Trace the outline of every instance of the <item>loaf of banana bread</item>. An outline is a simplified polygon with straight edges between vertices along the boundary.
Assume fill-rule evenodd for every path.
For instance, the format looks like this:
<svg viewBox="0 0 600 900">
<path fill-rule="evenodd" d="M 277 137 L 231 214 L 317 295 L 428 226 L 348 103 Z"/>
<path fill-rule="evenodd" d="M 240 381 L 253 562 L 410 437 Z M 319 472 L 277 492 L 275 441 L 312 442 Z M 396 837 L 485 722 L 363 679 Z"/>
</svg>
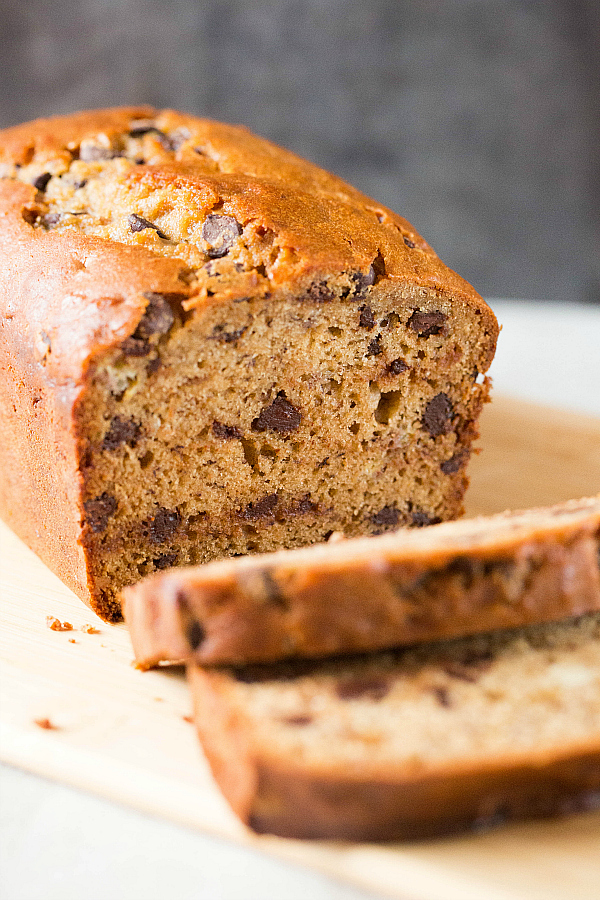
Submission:
<svg viewBox="0 0 600 900">
<path fill-rule="evenodd" d="M 192 659 L 201 664 L 242 663 L 357 652 L 548 621 L 600 610 L 600 495 L 549 507 L 435 525 L 428 528 L 340 542 L 177 569 L 152 575 L 124 591 L 123 607 L 138 666 L 144 669 L 160 662 Z"/>
<path fill-rule="evenodd" d="M 7 522 L 101 617 L 119 618 L 118 589 L 164 567 L 318 542 L 335 530 L 357 535 L 454 519 L 462 510 L 466 466 L 489 387 L 485 374 L 493 357 L 498 329 L 494 315 L 470 286 L 445 267 L 408 222 L 331 175 L 241 128 L 145 107 L 88 112 L 19 126 L 0 133 L 0 401 L 4 426 L 0 450 L 0 512 Z"/>
<path fill-rule="evenodd" d="M 486 828 L 511 819 L 588 810 L 600 807 L 600 613 L 576 619 L 427 645 L 414 649 L 317 662 L 301 661 L 223 670 L 189 666 L 197 729 L 216 780 L 236 813 L 256 830 L 290 837 L 365 840 L 407 839 L 447 833 L 467 827 Z"/>
</svg>

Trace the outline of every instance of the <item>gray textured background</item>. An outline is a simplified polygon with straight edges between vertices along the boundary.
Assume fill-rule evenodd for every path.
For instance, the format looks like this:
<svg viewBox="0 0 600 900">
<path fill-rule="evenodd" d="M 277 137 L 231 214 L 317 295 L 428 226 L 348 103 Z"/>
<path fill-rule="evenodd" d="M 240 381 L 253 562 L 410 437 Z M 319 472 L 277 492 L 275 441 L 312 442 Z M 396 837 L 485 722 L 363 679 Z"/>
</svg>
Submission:
<svg viewBox="0 0 600 900">
<path fill-rule="evenodd" d="M 0 126 L 78 108 L 147 101 L 247 125 L 330 169 L 410 219 L 444 259 L 486 295 L 600 301 L 600 127 L 600 3 L 596 0 L 285 0 L 279 2 L 198 0 L 0 0 Z"/>
</svg>

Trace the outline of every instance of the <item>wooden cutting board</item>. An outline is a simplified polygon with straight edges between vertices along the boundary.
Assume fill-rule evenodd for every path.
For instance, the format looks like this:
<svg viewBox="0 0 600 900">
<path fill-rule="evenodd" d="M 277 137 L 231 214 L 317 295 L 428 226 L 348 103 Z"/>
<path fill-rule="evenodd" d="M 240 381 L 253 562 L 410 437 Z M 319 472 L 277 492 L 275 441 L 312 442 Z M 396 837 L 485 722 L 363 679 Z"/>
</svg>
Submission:
<svg viewBox="0 0 600 900">
<path fill-rule="evenodd" d="M 160 816 L 323 871 L 367 889 L 404 900 L 598 900 L 600 893 L 600 812 L 555 821 L 518 824 L 490 833 L 416 844 L 340 844 L 296 841 L 254 836 L 237 821 L 215 787 L 187 716 L 191 708 L 182 669 L 141 672 L 134 669 L 126 628 L 102 623 L 4 526 L 0 524 L 0 579 L 2 627 L 0 641 L 0 757 L 6 762 Z M 497 397 L 483 414 L 481 444 L 485 449 L 472 463 L 468 513 L 492 513 L 506 508 L 551 503 L 600 491 L 600 420 Z M 44 624 L 47 614 L 74 624 L 72 632 L 52 632 Z M 86 623 L 96 626 L 98 634 L 80 631 Z M 47 719 L 54 728 L 39 727 Z"/>
</svg>

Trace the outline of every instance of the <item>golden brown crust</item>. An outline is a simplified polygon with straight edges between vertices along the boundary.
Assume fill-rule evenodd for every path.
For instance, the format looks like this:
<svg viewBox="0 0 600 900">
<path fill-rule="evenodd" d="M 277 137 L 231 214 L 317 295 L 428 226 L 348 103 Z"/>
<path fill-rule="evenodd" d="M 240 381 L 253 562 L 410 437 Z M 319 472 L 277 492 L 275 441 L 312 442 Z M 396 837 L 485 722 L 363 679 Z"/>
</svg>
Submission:
<svg viewBox="0 0 600 900">
<path fill-rule="evenodd" d="M 180 569 L 154 575 L 125 590 L 123 607 L 138 665 L 146 669 L 160 662 L 191 658 L 201 664 L 238 663 L 364 651 L 564 618 L 600 609 L 600 496 L 543 509 L 433 526 L 424 531 L 353 540 L 330 545 Z"/>
<path fill-rule="evenodd" d="M 181 320 L 250 295 L 283 297 L 309 289 L 323 274 L 342 273 L 349 283 L 378 269 L 378 297 L 400 290 L 412 298 L 426 291 L 477 318 L 480 341 L 478 371 L 485 371 L 493 356 L 498 329 L 493 314 L 472 288 L 447 268 L 407 222 L 329 174 L 241 128 L 148 107 L 132 107 L 39 120 L 1 132 L 0 139 L 0 319 L 2 327 L 2 401 L 9 417 L 1 458 L 0 508 L 7 521 L 63 579 L 106 618 L 120 615 L 115 599 L 101 600 L 107 590 L 90 571 L 90 550 L 81 526 L 83 515 L 83 472 L 87 451 L 84 403 L 95 368 L 134 334 L 149 304 L 148 293 L 176 297 Z M 88 186 L 89 200 L 123 205 L 164 189 L 200 224 L 212 210 L 235 218 L 247 231 L 244 253 L 251 270 L 238 273 L 232 260 L 222 278 L 189 263 L 203 253 L 182 239 L 163 252 L 153 248 L 152 230 L 121 239 L 118 225 L 104 227 L 101 209 L 91 224 L 80 220 L 45 225 L 45 176 L 62 175 L 84 160 L 120 158 L 120 147 L 133 131 L 149 134 L 150 150 L 142 164 L 126 159 L 121 170 Z M 466 479 L 457 472 L 446 515 L 457 515 Z M 484 384 L 464 404 L 474 419 L 488 389 Z M 464 423 L 461 439 L 467 447 L 477 429 Z"/>
</svg>

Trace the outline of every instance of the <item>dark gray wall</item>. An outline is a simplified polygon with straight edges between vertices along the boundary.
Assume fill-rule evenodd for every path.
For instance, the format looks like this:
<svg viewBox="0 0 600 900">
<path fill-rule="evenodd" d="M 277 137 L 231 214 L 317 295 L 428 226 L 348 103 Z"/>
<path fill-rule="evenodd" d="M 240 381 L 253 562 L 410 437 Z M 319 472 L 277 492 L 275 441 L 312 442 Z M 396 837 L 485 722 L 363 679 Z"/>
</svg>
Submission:
<svg viewBox="0 0 600 900">
<path fill-rule="evenodd" d="M 599 161 L 600 4 L 593 0 L 281 0 L 277 2 L 166 0 L 21 0 L 17 2 L 2 2 L 0 125 L 92 106 L 148 101 L 247 125 L 332 170 L 412 220 L 446 262 L 468 278 L 485 295 L 600 301 Z"/>
</svg>

